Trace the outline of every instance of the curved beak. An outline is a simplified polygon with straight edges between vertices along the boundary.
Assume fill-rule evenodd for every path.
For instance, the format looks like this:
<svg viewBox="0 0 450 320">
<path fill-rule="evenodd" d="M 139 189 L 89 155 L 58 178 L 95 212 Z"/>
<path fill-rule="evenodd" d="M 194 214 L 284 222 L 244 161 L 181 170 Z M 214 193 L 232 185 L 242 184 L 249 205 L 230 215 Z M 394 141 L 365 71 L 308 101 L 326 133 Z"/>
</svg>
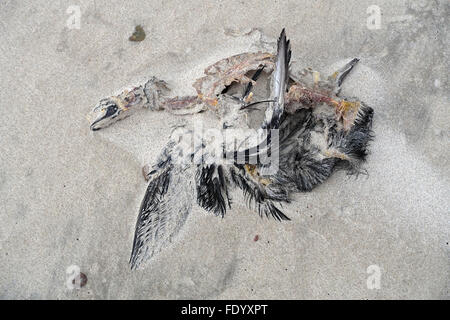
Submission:
<svg viewBox="0 0 450 320">
<path fill-rule="evenodd" d="M 90 124 L 90 130 L 95 131 L 105 127 L 111 124 L 120 112 L 117 105 L 110 105 L 110 106 L 102 108 L 98 106 L 94 107 L 94 109 L 89 113 L 87 117 Z"/>
<path fill-rule="evenodd" d="M 90 124 L 90 128 L 92 131 L 96 131 L 102 128 L 100 127 L 102 126 L 98 125 L 100 122 L 106 118 L 106 112 L 103 112 L 103 113 L 99 115 L 92 121 L 88 118 L 88 120 L 92 123 Z"/>
<path fill-rule="evenodd" d="M 104 128 L 119 120 L 123 119 L 135 112 L 140 107 L 144 107 L 146 101 L 144 92 L 142 87 L 137 87 L 129 91 L 130 90 L 125 90 L 117 96 L 112 96 L 101 100 L 92 110 L 87 116 L 88 120 L 90 123 L 90 129 L 94 131 Z"/>
</svg>

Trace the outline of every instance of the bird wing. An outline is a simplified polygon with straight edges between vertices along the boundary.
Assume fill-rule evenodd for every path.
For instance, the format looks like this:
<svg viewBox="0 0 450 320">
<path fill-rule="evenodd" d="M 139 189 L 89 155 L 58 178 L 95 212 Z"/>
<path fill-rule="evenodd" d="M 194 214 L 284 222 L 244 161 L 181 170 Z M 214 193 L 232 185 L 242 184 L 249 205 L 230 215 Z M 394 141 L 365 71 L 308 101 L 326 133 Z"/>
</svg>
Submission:
<svg viewBox="0 0 450 320">
<path fill-rule="evenodd" d="M 290 41 L 286 39 L 285 29 L 283 29 L 278 40 L 277 47 L 277 56 L 272 79 L 271 90 L 271 99 L 275 101 L 270 104 L 266 111 L 263 127 L 270 128 L 278 128 L 281 120 L 281 117 L 284 111 L 284 99 L 289 78 L 289 65 L 291 56 Z"/>
<path fill-rule="evenodd" d="M 242 166 L 238 165 L 234 165 L 230 170 L 231 181 L 240 189 L 241 189 L 245 197 L 247 206 L 255 209 L 260 216 L 272 217 L 279 221 L 284 220 L 291 220 L 274 204 L 280 204 L 283 202 L 289 202 L 289 191 L 280 184 L 267 186 L 264 179 L 259 179 L 259 177 L 252 175 L 253 171 L 251 166 L 246 165 Z"/>
<path fill-rule="evenodd" d="M 179 231 L 184 224 L 189 213 L 192 207 L 194 191 L 192 169 L 173 162 L 170 156 L 170 152 L 165 151 L 154 169 L 150 174 L 151 178 L 141 205 L 136 225 L 132 252 L 130 260 L 131 268 L 136 269 L 144 262 L 162 249 L 164 245 L 168 244 Z"/>
<path fill-rule="evenodd" d="M 225 174 L 223 165 L 213 163 L 206 165 L 199 165 L 197 168 L 196 178 L 197 202 L 201 207 L 208 211 L 213 211 L 216 216 L 220 215 L 224 217 L 227 205 L 231 208 L 231 199 L 228 192 L 228 182 Z"/>
<path fill-rule="evenodd" d="M 273 183 L 269 175 L 265 177 L 261 175 L 261 171 L 265 166 L 261 160 L 263 155 L 277 154 L 273 151 L 278 151 L 278 143 L 272 143 L 275 137 L 271 129 L 279 129 L 284 111 L 284 98 L 289 78 L 289 64 L 291 55 L 290 44 L 286 37 L 285 30 L 283 29 L 278 40 L 277 55 L 271 85 L 271 102 L 267 108 L 265 113 L 265 117 L 258 132 L 258 140 L 260 143 L 255 146 L 244 150 L 225 153 L 225 157 L 230 160 L 233 159 L 234 163 L 230 168 L 230 178 L 234 185 L 242 190 L 249 206 L 254 206 L 260 216 L 271 216 L 278 220 L 289 220 L 289 218 L 282 213 L 275 204 L 280 204 L 284 202 L 289 202 L 289 194 L 290 186 L 287 186 L 282 183 Z"/>
<path fill-rule="evenodd" d="M 370 107 L 363 105 L 359 110 L 353 126 L 347 131 L 337 123 L 333 110 L 321 111 L 317 109 L 302 109 L 291 115 L 284 120 L 280 128 L 280 148 L 279 169 L 272 179 L 279 183 L 294 183 L 298 191 L 309 191 L 326 180 L 336 168 L 346 168 L 350 174 L 364 172 L 359 168 L 367 154 L 367 147 L 372 138 L 371 126 L 373 111 Z"/>
<path fill-rule="evenodd" d="M 262 141 L 257 146 L 241 151 L 227 152 L 225 156 L 228 159 L 233 159 L 237 162 L 237 159 L 245 159 L 246 162 L 254 163 L 259 161 L 259 156 L 267 151 L 272 147 L 271 142 L 272 135 L 270 129 L 278 129 L 281 123 L 284 110 L 284 102 L 286 90 L 289 79 L 289 66 L 291 55 L 290 42 L 286 37 L 285 30 L 283 29 L 278 40 L 276 61 L 273 73 L 271 85 L 271 101 L 266 110 L 264 119 L 258 132 L 258 141 Z"/>
</svg>

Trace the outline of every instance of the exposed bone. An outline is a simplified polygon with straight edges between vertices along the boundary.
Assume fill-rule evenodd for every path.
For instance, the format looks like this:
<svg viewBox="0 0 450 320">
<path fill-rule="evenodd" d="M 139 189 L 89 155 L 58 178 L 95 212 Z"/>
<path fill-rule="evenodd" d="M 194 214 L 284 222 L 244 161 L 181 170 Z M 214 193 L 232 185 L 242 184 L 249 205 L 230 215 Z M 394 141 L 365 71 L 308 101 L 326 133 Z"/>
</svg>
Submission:
<svg viewBox="0 0 450 320">
<path fill-rule="evenodd" d="M 196 96 L 185 96 L 183 97 L 177 97 L 165 100 L 162 105 L 162 108 L 173 114 L 182 115 L 190 114 L 194 114 L 202 111 L 206 109 L 205 104 Z"/>
<path fill-rule="evenodd" d="M 300 79 L 293 79 L 294 83 L 290 87 L 285 99 L 286 101 L 285 111 L 291 114 L 302 108 L 311 108 L 323 103 L 335 108 L 336 116 L 336 120 L 341 121 L 345 130 L 348 131 L 353 125 L 357 118 L 361 102 L 356 100 L 354 101 L 350 101 L 346 99 L 339 99 L 333 92 L 333 82 L 335 81 L 335 77 L 331 76 L 325 81 L 320 79 L 319 73 L 309 68 L 303 70 L 300 74 Z M 312 79 L 307 79 L 310 74 Z"/>
<path fill-rule="evenodd" d="M 274 56 L 269 53 L 258 52 L 256 53 L 245 53 L 232 56 L 221 60 L 206 68 L 204 72 L 207 75 L 196 80 L 193 86 L 196 90 L 199 98 L 210 106 L 217 107 L 217 95 L 221 93 L 227 86 L 234 82 L 247 83 L 251 81 L 246 75 L 249 71 L 257 69 L 264 66 L 266 71 L 270 71 L 273 70 L 274 64 Z"/>
</svg>

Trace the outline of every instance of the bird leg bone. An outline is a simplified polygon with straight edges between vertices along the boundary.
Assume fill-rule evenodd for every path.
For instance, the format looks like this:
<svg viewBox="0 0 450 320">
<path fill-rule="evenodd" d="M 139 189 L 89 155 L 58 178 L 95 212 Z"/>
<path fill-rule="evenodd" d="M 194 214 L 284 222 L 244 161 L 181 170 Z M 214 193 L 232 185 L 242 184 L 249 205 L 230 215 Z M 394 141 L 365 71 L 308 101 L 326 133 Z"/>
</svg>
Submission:
<svg viewBox="0 0 450 320">
<path fill-rule="evenodd" d="M 327 149 L 323 152 L 324 156 L 328 157 L 337 158 L 343 160 L 349 160 L 349 156 L 342 152 L 336 149 L 328 148 L 330 149 Z"/>
</svg>

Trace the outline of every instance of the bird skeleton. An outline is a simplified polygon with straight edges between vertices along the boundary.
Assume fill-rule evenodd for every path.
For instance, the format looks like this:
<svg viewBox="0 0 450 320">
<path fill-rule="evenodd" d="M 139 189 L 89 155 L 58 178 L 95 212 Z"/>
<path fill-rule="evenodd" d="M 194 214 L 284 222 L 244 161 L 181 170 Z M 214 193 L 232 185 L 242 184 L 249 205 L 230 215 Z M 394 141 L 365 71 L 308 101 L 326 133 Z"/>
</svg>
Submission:
<svg viewBox="0 0 450 320">
<path fill-rule="evenodd" d="M 310 190 L 327 179 L 336 168 L 345 168 L 351 173 L 361 173 L 360 165 L 366 159 L 368 142 L 372 139 L 371 128 L 373 109 L 354 98 L 339 97 L 342 82 L 359 60 L 355 58 L 323 81 L 318 72 L 308 69 L 295 76 L 289 69 L 291 54 L 290 44 L 283 29 L 278 40 L 276 55 L 260 52 L 239 54 L 219 61 L 205 69 L 205 76 L 195 81 L 196 96 L 170 97 L 170 90 L 165 82 L 153 77 L 143 85 L 102 100 L 94 108 L 90 115 L 92 130 L 98 130 L 130 115 L 142 107 L 152 110 L 166 110 L 174 113 L 189 114 L 211 109 L 221 120 L 220 129 L 225 132 L 230 129 L 250 129 L 248 122 L 241 120 L 251 116 L 256 104 L 266 105 L 264 117 L 258 128 L 227 140 L 213 139 L 202 130 L 180 127 L 175 129 L 155 164 L 147 169 L 145 174 L 149 181 L 147 189 L 139 210 L 130 262 L 132 269 L 140 267 L 172 240 L 186 221 L 194 201 L 207 211 L 223 218 L 232 203 L 232 190 L 241 190 L 249 207 L 253 208 L 260 216 L 272 217 L 278 220 L 290 220 L 279 208 L 281 204 L 290 202 L 292 193 Z M 264 81 L 261 77 L 265 72 L 270 90 L 261 100 L 251 103 L 255 96 L 255 86 Z"/>
</svg>

